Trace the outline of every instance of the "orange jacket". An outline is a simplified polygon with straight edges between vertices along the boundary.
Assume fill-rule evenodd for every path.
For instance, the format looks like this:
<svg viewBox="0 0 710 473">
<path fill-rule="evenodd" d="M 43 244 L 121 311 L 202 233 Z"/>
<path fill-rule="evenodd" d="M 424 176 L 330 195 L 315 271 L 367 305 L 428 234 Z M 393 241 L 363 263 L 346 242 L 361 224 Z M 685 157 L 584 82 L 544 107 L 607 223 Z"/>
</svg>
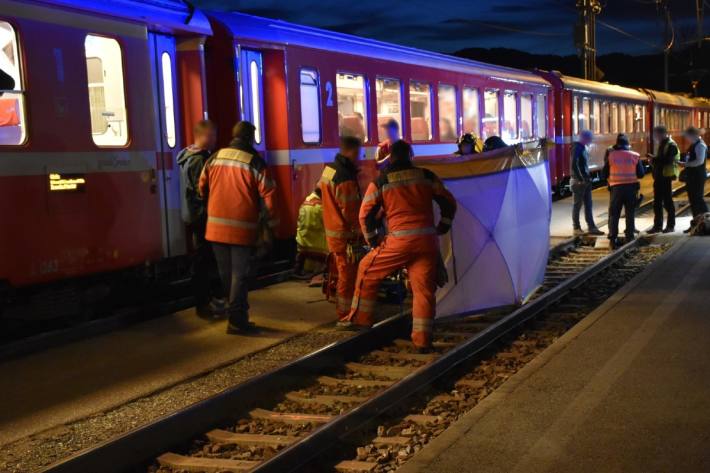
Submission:
<svg viewBox="0 0 710 473">
<path fill-rule="evenodd" d="M 609 175 L 607 181 L 609 186 L 613 186 L 623 184 L 634 184 L 638 182 L 637 173 L 637 169 L 640 157 L 639 154 L 633 151 L 621 149 L 622 150 L 613 150 L 608 154 Z"/>
<path fill-rule="evenodd" d="M 327 164 L 324 169 L 319 183 L 322 195 L 324 224 L 328 246 L 331 252 L 341 252 L 346 251 L 347 243 L 362 240 L 358 219 L 358 214 L 362 200 L 357 178 L 357 166 L 347 158 L 338 153 L 333 163 Z"/>
<path fill-rule="evenodd" d="M 444 186 L 440 179 L 431 171 L 416 167 L 409 162 L 393 163 L 368 187 L 360 212 L 359 218 L 363 233 L 368 242 L 374 242 L 379 224 L 377 217 L 379 210 L 383 208 L 387 223 L 389 236 L 400 239 L 423 238 L 436 245 L 436 235 L 448 231 L 455 214 L 457 205 L 453 196 Z M 439 225 L 435 228 L 433 204 L 435 200 L 440 207 L 441 215 Z"/>
<path fill-rule="evenodd" d="M 278 224 L 275 208 L 275 185 L 269 177 L 265 161 L 259 156 L 257 151 L 235 140 L 226 148 L 220 150 L 212 155 L 204 167 L 199 183 L 200 194 L 207 199 L 207 224 L 205 238 L 209 241 L 228 244 L 251 246 L 256 244 L 260 220 L 261 202 L 262 200 L 269 217 L 268 225 L 273 228 Z"/>
</svg>

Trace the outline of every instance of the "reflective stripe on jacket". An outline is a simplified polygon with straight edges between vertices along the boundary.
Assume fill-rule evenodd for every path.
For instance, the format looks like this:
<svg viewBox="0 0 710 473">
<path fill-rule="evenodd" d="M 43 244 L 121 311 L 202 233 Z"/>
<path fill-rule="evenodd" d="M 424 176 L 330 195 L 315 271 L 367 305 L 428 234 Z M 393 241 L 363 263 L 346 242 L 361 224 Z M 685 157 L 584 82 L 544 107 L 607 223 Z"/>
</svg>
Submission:
<svg viewBox="0 0 710 473">
<path fill-rule="evenodd" d="M 393 164 L 380 174 L 377 180 L 369 185 L 360 212 L 360 223 L 365 236 L 370 242 L 376 235 L 376 231 L 379 226 L 377 215 L 381 207 L 387 220 L 388 234 L 396 238 L 414 238 L 423 237 L 435 241 L 436 230 L 434 221 L 433 200 L 440 206 L 441 223 L 451 225 L 457 206 L 454 197 L 444 186 L 440 179 L 431 171 L 413 166 L 410 162 Z"/>
<path fill-rule="evenodd" d="M 608 158 L 609 170 L 609 175 L 607 181 L 609 186 L 613 186 L 623 184 L 633 184 L 637 182 L 637 168 L 640 157 L 638 153 L 628 150 L 621 149 L 617 150 L 612 150 L 609 154 Z"/>
<path fill-rule="evenodd" d="M 327 164 L 324 169 L 319 184 L 321 189 L 323 206 L 323 218 L 326 237 L 330 251 L 335 252 L 341 252 L 346 251 L 348 242 L 355 242 L 361 239 L 358 217 L 359 210 L 362 200 L 357 178 L 357 166 L 344 156 L 337 154 L 333 163 Z"/>
<path fill-rule="evenodd" d="M 228 148 L 221 149 L 210 158 L 203 170 L 200 180 L 200 193 L 207 198 L 207 216 L 206 240 L 220 243 L 253 246 L 257 240 L 262 200 L 269 218 L 268 225 L 272 228 L 278 224 L 275 207 L 275 185 L 269 177 L 265 162 L 256 151 L 234 140 Z"/>
</svg>

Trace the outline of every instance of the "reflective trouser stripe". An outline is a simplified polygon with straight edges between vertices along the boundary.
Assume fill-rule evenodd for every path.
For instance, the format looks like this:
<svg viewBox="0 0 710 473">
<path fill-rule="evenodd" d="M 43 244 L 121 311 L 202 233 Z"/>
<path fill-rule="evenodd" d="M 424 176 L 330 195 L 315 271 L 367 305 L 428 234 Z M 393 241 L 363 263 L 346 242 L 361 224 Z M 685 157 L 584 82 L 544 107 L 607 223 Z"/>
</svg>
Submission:
<svg viewBox="0 0 710 473">
<path fill-rule="evenodd" d="M 420 235 L 431 235 L 436 234 L 436 229 L 432 227 L 426 227 L 422 228 L 418 228 L 402 230 L 392 231 L 389 234 L 395 237 L 411 236 Z"/>
<path fill-rule="evenodd" d="M 327 237 L 336 238 L 355 238 L 359 236 L 358 232 L 354 231 L 337 231 L 325 229 L 325 233 Z"/>
<path fill-rule="evenodd" d="M 346 320 L 349 315 L 352 302 L 357 272 L 357 263 L 348 259 L 347 252 L 336 252 L 334 255 L 338 276 L 336 288 L 336 312 L 339 320 Z"/>
<path fill-rule="evenodd" d="M 226 218 L 212 216 L 208 216 L 208 223 L 231 226 L 236 228 L 253 229 L 258 229 L 258 223 Z"/>
</svg>

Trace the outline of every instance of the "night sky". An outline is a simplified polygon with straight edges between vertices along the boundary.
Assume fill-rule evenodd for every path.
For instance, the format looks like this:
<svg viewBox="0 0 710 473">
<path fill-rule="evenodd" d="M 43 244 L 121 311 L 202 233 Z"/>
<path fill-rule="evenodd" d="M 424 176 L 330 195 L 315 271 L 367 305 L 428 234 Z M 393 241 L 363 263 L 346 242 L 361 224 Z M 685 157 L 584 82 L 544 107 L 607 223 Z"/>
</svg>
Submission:
<svg viewBox="0 0 710 473">
<path fill-rule="evenodd" d="M 469 47 L 509 47 L 535 53 L 547 53 L 565 55 L 575 53 L 571 32 L 576 19 L 575 0 L 411 0 L 407 1 L 389 0 L 195 0 L 195 4 L 205 9 L 239 11 L 420 48 L 448 53 Z M 602 0 L 606 5 L 599 19 L 624 30 L 638 39 L 629 38 L 601 25 L 597 29 L 599 54 L 618 52 L 641 54 L 657 52 L 662 43 L 663 22 L 657 11 L 653 0 Z M 695 0 L 670 0 L 671 9 L 679 43 L 695 37 Z M 710 34 L 710 8 L 706 7 L 705 34 Z"/>
</svg>

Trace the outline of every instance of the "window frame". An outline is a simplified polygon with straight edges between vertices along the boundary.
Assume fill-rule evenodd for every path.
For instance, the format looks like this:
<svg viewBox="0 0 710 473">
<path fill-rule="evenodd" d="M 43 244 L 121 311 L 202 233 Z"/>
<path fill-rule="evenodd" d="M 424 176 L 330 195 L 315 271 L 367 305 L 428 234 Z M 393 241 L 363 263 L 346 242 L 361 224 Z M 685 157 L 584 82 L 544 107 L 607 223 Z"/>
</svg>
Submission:
<svg viewBox="0 0 710 473">
<path fill-rule="evenodd" d="M 379 108 L 379 100 L 377 92 L 377 81 L 380 80 L 386 81 L 387 80 L 397 81 L 399 86 L 399 99 L 400 113 L 399 111 L 400 118 L 399 122 L 400 132 L 400 138 L 406 137 L 405 132 L 406 132 L 405 123 L 406 119 L 405 112 L 407 104 L 404 95 L 405 90 L 404 85 L 405 80 L 397 77 L 382 75 L 376 75 L 375 78 L 375 98 L 374 96 L 376 111 L 375 109 L 376 131 L 377 135 L 376 142 L 382 142 L 387 138 L 386 136 L 380 137 Z"/>
<path fill-rule="evenodd" d="M 461 110 L 462 106 L 459 102 L 458 86 L 455 84 L 451 84 L 439 82 L 437 84 L 436 96 L 437 104 L 436 108 L 437 114 L 436 118 L 437 124 L 438 138 L 439 142 L 446 143 L 455 143 L 458 137 L 461 133 L 461 128 L 460 123 L 462 120 L 462 115 Z M 440 123 L 442 118 L 441 113 L 441 107 L 440 92 L 442 86 L 453 89 L 454 108 L 454 113 L 455 123 L 453 123 L 455 136 L 453 140 L 444 140 L 442 136 Z"/>
<path fill-rule="evenodd" d="M 502 114 L 499 108 L 499 121 L 502 121 L 503 126 L 499 129 L 500 134 L 499 136 L 507 143 L 517 143 L 520 139 L 519 121 L 520 111 L 520 91 L 512 89 L 503 89 L 501 98 L 503 103 Z M 512 123 L 514 127 L 515 135 L 507 140 L 502 136 L 505 134 L 505 124 L 508 119 L 505 108 L 506 96 L 511 96 L 514 98 L 513 103 L 515 107 L 515 112 Z"/>
<path fill-rule="evenodd" d="M 369 96 L 369 81 L 367 73 L 361 72 L 352 72 L 348 70 L 341 70 L 339 69 L 335 71 L 335 94 L 336 114 L 339 113 L 338 90 L 339 92 L 338 81 L 338 75 L 346 75 L 359 76 L 363 78 L 363 126 L 365 134 L 365 139 L 361 141 L 363 144 L 372 142 L 372 137 L 369 128 L 370 97 Z M 341 137 L 339 128 L 338 130 L 338 137 Z M 300 74 L 299 76 L 299 82 L 300 80 Z"/>
<path fill-rule="evenodd" d="M 534 105 L 536 94 L 528 91 L 519 91 L 517 95 L 518 105 L 518 114 L 519 118 L 518 129 L 518 139 L 521 141 L 531 140 L 535 138 L 535 103 Z M 529 125 L 530 127 L 529 136 L 523 138 L 523 101 L 523 97 L 527 97 L 530 101 L 530 121 Z"/>
<path fill-rule="evenodd" d="M 299 124 L 301 139 L 302 143 L 306 145 L 319 145 L 323 143 L 323 111 L 321 91 L 321 83 L 320 72 L 317 67 L 302 65 L 298 67 L 299 89 L 299 111 L 300 119 Z M 319 140 L 316 142 L 308 142 L 304 140 L 303 119 L 303 104 L 301 90 L 302 83 L 301 80 L 301 75 L 304 70 L 314 72 L 316 76 L 316 87 L 318 102 L 318 132 Z M 364 124 L 367 128 L 367 123 Z"/>
<path fill-rule="evenodd" d="M 502 115 L 501 111 L 503 108 L 503 98 L 501 94 L 501 88 L 489 87 L 491 88 L 483 88 L 483 114 L 480 119 L 481 123 L 482 133 L 484 128 L 484 122 L 486 111 L 486 93 L 490 92 L 494 92 L 496 94 L 497 114 L 496 120 L 497 126 L 497 133 L 490 135 L 493 136 L 497 136 L 501 137 L 502 130 L 502 126 L 501 119 Z M 483 137 L 483 132 L 481 136 L 484 140 L 488 138 L 488 136 Z"/>
<path fill-rule="evenodd" d="M 30 142 L 30 121 L 27 103 L 27 80 L 25 56 L 24 51 L 21 28 L 17 25 L 13 19 L 0 16 L 0 22 L 6 23 L 11 27 L 14 34 L 17 53 L 17 57 L 20 83 L 19 82 L 20 89 L 16 83 L 12 92 L 8 90 L 7 93 L 13 93 L 21 96 L 20 105 L 21 105 L 20 116 L 20 123 L 22 127 L 22 142 L 11 144 L 0 144 L 0 149 L 8 149 L 14 147 L 27 147 Z"/>
<path fill-rule="evenodd" d="M 129 106 L 129 93 L 127 85 L 127 73 L 125 57 L 125 48 L 121 37 L 116 36 L 91 32 L 87 32 L 84 36 L 84 44 L 83 53 L 84 63 L 86 66 L 86 39 L 90 36 L 105 38 L 113 40 L 118 44 L 121 55 L 121 66 L 125 113 L 126 117 L 126 143 L 119 145 L 100 145 L 96 143 L 93 137 L 93 133 L 90 129 L 89 134 L 92 144 L 99 149 L 125 149 L 130 147 L 132 143 L 132 137 L 131 128 L 129 125 L 129 117 L 130 113 Z M 88 68 L 85 67 L 87 75 L 86 86 L 87 92 L 89 87 L 88 76 Z M 89 107 L 89 118 L 91 112 Z"/>
<path fill-rule="evenodd" d="M 424 140 L 416 140 L 411 136 L 413 143 L 425 143 L 433 141 L 435 137 L 433 123 L 435 117 L 434 112 L 434 104 L 433 89 L 431 81 L 412 79 L 408 79 L 408 92 L 407 96 L 409 104 L 408 110 L 409 126 L 410 134 L 413 129 L 412 124 L 412 101 L 411 97 L 412 87 L 413 84 L 424 84 L 428 87 L 429 105 L 429 138 Z"/>
<path fill-rule="evenodd" d="M 460 133 L 473 133 L 480 140 L 482 136 L 483 121 L 482 120 L 482 111 L 484 111 L 484 106 L 481 93 L 481 87 L 470 85 L 463 85 L 461 88 L 461 122 Z M 475 92 L 476 100 L 476 125 L 477 129 L 472 131 L 467 131 L 465 127 L 465 121 L 466 117 L 465 115 L 466 107 L 464 92 L 468 90 Z"/>
<path fill-rule="evenodd" d="M 534 115 L 534 137 L 538 139 L 547 138 L 548 133 L 549 129 L 548 125 L 549 121 L 548 112 L 549 114 L 549 107 L 548 103 L 549 97 L 548 93 L 538 93 L 532 95 L 535 95 L 533 117 Z M 540 125 L 539 121 L 540 117 L 539 108 L 539 99 L 542 98 L 543 108 L 543 123 L 542 128 L 544 131 L 544 136 L 540 136 Z"/>
</svg>

